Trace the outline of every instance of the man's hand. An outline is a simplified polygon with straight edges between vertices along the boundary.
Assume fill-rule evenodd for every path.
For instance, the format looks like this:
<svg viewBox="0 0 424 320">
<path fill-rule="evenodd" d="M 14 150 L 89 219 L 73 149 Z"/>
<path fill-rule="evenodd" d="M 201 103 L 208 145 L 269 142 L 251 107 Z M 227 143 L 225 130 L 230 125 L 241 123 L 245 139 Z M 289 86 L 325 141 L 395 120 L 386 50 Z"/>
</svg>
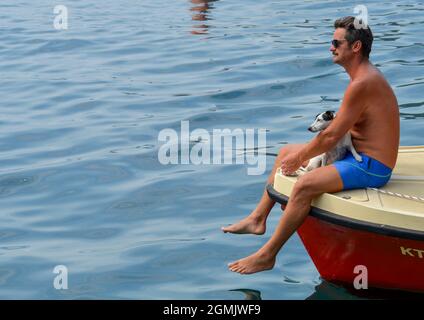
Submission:
<svg viewBox="0 0 424 320">
<path fill-rule="evenodd" d="M 282 158 L 282 163 L 281 167 L 283 175 L 288 175 L 293 174 L 296 170 L 300 168 L 303 162 L 302 158 L 300 157 L 299 153 L 295 152 L 296 153 L 291 153 Z"/>
</svg>

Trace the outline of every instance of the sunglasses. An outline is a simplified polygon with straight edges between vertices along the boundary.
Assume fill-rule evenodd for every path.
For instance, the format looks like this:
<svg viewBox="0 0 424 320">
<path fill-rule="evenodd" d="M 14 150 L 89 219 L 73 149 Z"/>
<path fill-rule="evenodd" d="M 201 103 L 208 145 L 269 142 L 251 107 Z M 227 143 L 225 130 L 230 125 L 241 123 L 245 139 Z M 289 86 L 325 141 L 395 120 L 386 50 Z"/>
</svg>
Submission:
<svg viewBox="0 0 424 320">
<path fill-rule="evenodd" d="M 331 44 L 335 47 L 333 48 L 338 48 L 341 42 L 346 41 L 348 40 L 341 40 L 333 39 L 331 42 Z"/>
</svg>

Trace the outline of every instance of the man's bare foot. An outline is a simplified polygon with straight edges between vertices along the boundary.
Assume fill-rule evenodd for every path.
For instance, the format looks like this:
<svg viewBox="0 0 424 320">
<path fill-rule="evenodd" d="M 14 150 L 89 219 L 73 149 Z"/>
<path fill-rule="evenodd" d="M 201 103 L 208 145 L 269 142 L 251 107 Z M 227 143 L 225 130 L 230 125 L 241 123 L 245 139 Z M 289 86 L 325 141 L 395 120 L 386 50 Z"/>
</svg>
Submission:
<svg viewBox="0 0 424 320">
<path fill-rule="evenodd" d="M 266 223 L 265 219 L 259 219 L 251 215 L 248 216 L 237 223 L 231 225 L 227 227 L 222 227 L 221 229 L 224 233 L 231 232 L 229 233 L 242 234 L 252 234 L 261 235 L 265 233 L 266 227 Z"/>
<path fill-rule="evenodd" d="M 262 271 L 269 270 L 273 268 L 275 263 L 275 256 L 264 255 L 258 252 L 247 257 L 234 262 L 228 264 L 229 269 L 234 272 L 242 274 L 250 274 Z"/>
</svg>

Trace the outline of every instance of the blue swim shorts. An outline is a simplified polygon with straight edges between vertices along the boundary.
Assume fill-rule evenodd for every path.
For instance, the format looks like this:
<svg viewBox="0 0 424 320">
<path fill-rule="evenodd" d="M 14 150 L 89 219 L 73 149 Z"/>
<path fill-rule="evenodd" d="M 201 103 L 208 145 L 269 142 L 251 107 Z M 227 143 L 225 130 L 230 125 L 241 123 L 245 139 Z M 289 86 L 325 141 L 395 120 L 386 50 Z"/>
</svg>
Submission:
<svg viewBox="0 0 424 320">
<path fill-rule="evenodd" d="M 362 162 L 357 161 L 354 157 L 351 152 L 347 152 L 344 158 L 333 163 L 338 171 L 343 182 L 343 190 L 364 188 L 371 187 L 377 188 L 386 184 L 389 180 L 393 170 L 380 162 L 362 153 L 358 153 L 362 156 Z"/>
</svg>

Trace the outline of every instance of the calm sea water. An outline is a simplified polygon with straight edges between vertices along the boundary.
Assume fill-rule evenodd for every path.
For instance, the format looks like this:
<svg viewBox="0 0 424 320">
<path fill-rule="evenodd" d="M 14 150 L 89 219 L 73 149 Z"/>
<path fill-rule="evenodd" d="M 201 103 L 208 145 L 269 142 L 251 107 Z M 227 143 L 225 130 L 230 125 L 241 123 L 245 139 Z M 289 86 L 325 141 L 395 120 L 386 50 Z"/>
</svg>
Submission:
<svg viewBox="0 0 424 320">
<path fill-rule="evenodd" d="M 96 1 L 3 0 L 0 5 L 0 131 L 0 298 L 37 299 L 127 298 L 132 299 L 255 299 L 358 298 L 356 294 L 322 281 L 297 235 L 293 236 L 280 254 L 274 270 L 249 276 L 241 276 L 228 271 L 226 263 L 255 252 L 272 234 L 281 212 L 277 207 L 272 211 L 265 237 L 222 234 L 219 227 L 239 220 L 251 211 L 259 199 L 276 154 L 283 144 L 306 141 L 313 138 L 306 128 L 317 113 L 330 108 L 337 109 L 348 81 L 343 69 L 332 63 L 329 48 L 335 18 L 354 14 L 353 8 L 362 1 L 266 1 L 246 0 L 224 1 L 181 0 L 173 1 L 136 0 Z M 424 84 L 423 3 L 418 1 L 367 1 L 371 27 L 375 35 L 372 60 L 388 78 L 399 100 L 401 115 L 401 145 L 423 145 L 424 107 Z M 165 128 L 179 129 L 182 120 L 189 120 L 191 128 L 202 128 L 211 132 L 215 128 L 267 128 L 267 170 L 265 175 L 247 176 L 247 165 L 161 165 L 158 160 L 158 133 Z M 54 7 L 59 4 L 66 5 L 69 13 L 68 30 L 54 30 Z M 68 269 L 68 290 L 55 290 L 53 267 L 64 264 Z"/>
</svg>

